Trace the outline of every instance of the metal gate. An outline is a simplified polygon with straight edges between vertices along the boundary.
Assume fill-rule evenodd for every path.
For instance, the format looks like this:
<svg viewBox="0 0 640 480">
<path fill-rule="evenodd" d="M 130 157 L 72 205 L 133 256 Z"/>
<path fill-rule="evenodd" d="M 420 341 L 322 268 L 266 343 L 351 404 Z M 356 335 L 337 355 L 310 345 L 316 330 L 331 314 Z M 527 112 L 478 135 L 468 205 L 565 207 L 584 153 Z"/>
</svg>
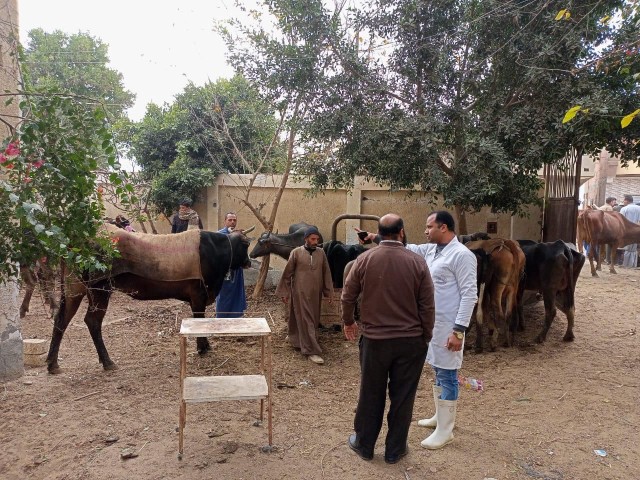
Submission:
<svg viewBox="0 0 640 480">
<path fill-rule="evenodd" d="M 577 217 L 578 211 L 582 148 L 572 147 L 565 157 L 558 163 L 554 165 L 546 165 L 544 169 L 545 188 L 543 216 L 543 242 L 552 242 L 559 239 L 568 242 L 575 243 L 576 239 Z"/>
</svg>

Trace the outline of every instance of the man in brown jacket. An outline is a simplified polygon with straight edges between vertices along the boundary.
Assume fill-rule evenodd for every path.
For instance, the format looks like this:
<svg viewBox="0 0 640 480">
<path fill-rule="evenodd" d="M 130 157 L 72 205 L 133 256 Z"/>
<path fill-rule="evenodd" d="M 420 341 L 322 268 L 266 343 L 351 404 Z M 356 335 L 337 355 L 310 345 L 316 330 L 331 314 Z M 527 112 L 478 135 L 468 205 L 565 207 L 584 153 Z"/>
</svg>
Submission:
<svg viewBox="0 0 640 480">
<path fill-rule="evenodd" d="M 360 395 L 354 421 L 354 433 L 349 438 L 348 444 L 362 459 L 371 460 L 382 424 L 388 384 L 390 406 L 387 418 L 388 428 L 384 458 L 387 463 L 394 464 L 407 454 L 407 440 L 415 397 L 433 328 L 435 316 L 434 287 L 425 259 L 405 248 L 406 239 L 402 219 L 393 213 L 380 218 L 378 230 L 381 239 L 380 246 L 364 253 L 357 258 L 345 282 L 341 297 L 344 332 L 347 340 L 355 340 L 359 331 L 353 317 L 355 303 L 361 296 L 361 321 L 362 335 L 359 341 L 361 373 Z"/>
</svg>

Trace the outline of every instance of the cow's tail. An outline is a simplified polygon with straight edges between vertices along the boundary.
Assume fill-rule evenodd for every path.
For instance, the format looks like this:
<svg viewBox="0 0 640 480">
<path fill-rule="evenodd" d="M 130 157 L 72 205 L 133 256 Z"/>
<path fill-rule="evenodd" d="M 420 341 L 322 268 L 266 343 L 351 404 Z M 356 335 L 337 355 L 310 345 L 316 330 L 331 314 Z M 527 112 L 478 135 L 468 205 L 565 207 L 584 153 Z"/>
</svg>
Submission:
<svg viewBox="0 0 640 480">
<path fill-rule="evenodd" d="M 564 243 L 564 254 L 567 258 L 568 262 L 569 278 L 569 291 L 566 297 L 567 299 L 567 303 L 564 308 L 569 308 L 574 305 L 575 288 L 574 271 L 574 259 L 573 254 L 569 246 Z"/>
<path fill-rule="evenodd" d="M 59 322 L 63 320 L 59 316 L 64 314 L 66 303 L 65 281 L 65 277 L 67 270 L 65 260 L 61 260 L 60 265 L 60 275 L 59 279 L 60 283 L 60 301 L 58 302 L 57 311 L 53 312 L 54 325 L 59 325 Z"/>
</svg>

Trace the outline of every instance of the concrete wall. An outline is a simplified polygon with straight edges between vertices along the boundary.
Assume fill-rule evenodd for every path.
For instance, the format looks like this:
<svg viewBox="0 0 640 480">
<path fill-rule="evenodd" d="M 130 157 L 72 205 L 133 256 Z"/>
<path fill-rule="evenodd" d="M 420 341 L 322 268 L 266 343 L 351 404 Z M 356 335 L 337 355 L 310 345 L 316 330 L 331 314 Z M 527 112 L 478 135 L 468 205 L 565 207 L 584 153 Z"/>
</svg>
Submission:
<svg viewBox="0 0 640 480">
<path fill-rule="evenodd" d="M 289 181 L 279 207 L 275 228 L 281 232 L 286 232 L 290 224 L 303 221 L 317 225 L 326 240 L 330 240 L 333 221 L 337 216 L 347 213 L 365 214 L 381 216 L 391 212 L 399 214 L 405 220 L 405 230 L 411 243 L 423 243 L 426 217 L 430 211 L 443 208 L 441 203 L 431 204 L 426 196 L 419 194 L 408 195 L 407 191 L 393 191 L 358 178 L 352 191 L 331 190 L 314 197 L 309 196 L 309 184 L 305 181 Z M 237 214 L 239 227 L 245 228 L 255 224 L 258 232 L 262 230 L 253 213 L 241 202 L 245 191 L 243 186 L 248 184 L 250 175 L 222 175 L 205 193 L 202 200 L 194 207 L 202 217 L 205 228 L 212 231 L 222 227 L 225 212 L 233 211 Z M 487 231 L 487 222 L 497 222 L 497 233 L 491 235 L 507 238 L 540 240 L 541 207 L 531 205 L 528 209 L 529 216 L 522 218 L 504 214 L 494 214 L 487 207 L 477 213 L 467 214 L 468 232 Z M 250 197 L 253 205 L 263 205 L 263 213 L 268 218 L 281 176 L 259 176 Z M 377 226 L 375 221 L 343 220 L 338 225 L 336 239 L 351 244 L 358 242 L 353 226 L 374 232 Z M 281 268 L 285 263 L 272 255 L 272 263 L 275 268 Z"/>
<path fill-rule="evenodd" d="M 5 283 L 0 283 L 0 381 L 5 381 L 21 376 L 24 370 L 23 361 L 23 345 L 20 330 L 20 323 L 18 305 L 18 289 L 16 279 L 11 279 Z M 0 3 L 0 84 L 3 90 L 18 91 L 18 72 L 16 43 L 18 39 L 18 13 L 16 0 L 6 0 Z M 0 104 L 0 114 L 5 121 L 15 124 L 19 111 L 19 98 L 15 98 L 11 105 L 5 105 L 3 100 Z M 10 129 L 4 124 L 0 122 L 0 139 L 4 140 L 10 133 Z"/>
</svg>

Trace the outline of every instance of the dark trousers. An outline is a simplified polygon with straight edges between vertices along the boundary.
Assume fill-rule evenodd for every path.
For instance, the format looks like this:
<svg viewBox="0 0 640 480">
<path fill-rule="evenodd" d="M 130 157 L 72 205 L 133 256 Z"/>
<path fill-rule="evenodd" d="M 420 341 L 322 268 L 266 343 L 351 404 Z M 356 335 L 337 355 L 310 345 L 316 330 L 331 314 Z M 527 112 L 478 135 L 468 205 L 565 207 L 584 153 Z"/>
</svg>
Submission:
<svg viewBox="0 0 640 480">
<path fill-rule="evenodd" d="M 387 417 L 388 431 L 385 444 L 385 455 L 399 455 L 405 451 L 409 428 L 411 422 L 414 402 L 417 389 L 427 352 L 427 344 L 422 337 L 401 338 L 382 340 L 374 340 L 361 336 L 359 346 L 361 373 L 361 382 L 359 399 L 354 422 L 354 427 L 359 443 L 365 452 L 372 454 L 382 425 L 386 399 L 387 385 L 389 390 L 390 406 Z"/>
</svg>

